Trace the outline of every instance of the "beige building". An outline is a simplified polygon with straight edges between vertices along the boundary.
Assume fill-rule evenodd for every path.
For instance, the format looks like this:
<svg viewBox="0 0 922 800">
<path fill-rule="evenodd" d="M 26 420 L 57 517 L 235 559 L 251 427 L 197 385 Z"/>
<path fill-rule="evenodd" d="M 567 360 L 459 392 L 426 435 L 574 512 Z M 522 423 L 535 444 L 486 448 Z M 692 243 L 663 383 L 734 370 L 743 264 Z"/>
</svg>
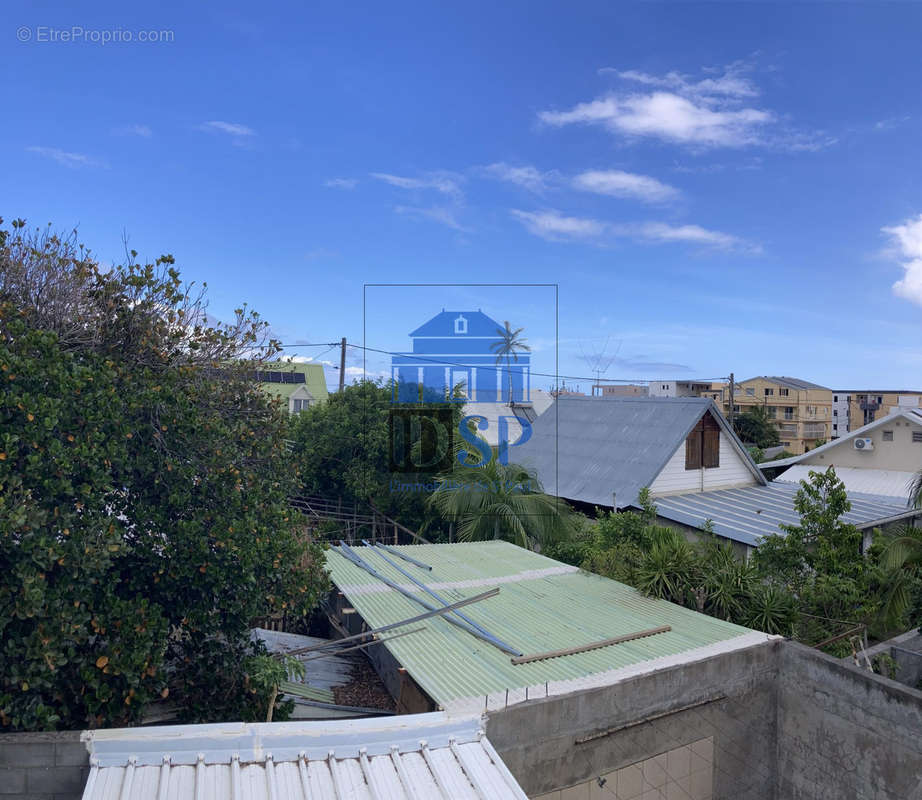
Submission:
<svg viewBox="0 0 922 800">
<path fill-rule="evenodd" d="M 922 392 L 909 390 L 865 390 L 834 390 L 834 405 L 836 429 L 835 433 L 840 436 L 903 409 L 922 408 Z"/>
<path fill-rule="evenodd" d="M 734 388 L 733 414 L 739 414 L 756 407 L 762 407 L 778 429 L 781 445 L 792 454 L 801 454 L 830 439 L 832 431 L 833 407 L 832 390 L 814 383 L 785 376 L 760 376 L 737 383 Z M 729 391 L 725 389 L 723 393 L 724 408 L 729 411 Z"/>
</svg>

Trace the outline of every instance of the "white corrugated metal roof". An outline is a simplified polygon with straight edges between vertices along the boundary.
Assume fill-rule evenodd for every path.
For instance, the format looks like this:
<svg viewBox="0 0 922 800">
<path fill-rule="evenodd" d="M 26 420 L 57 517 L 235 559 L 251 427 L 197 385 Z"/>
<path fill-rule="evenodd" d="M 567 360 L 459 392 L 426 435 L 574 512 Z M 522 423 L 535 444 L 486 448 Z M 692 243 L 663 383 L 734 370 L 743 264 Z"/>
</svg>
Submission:
<svg viewBox="0 0 922 800">
<path fill-rule="evenodd" d="M 891 497 L 908 502 L 910 488 L 916 473 L 907 471 L 888 470 L 835 466 L 836 475 L 844 484 L 847 491 Z M 777 481 L 798 484 L 800 480 L 810 480 L 809 472 L 824 472 L 824 467 L 819 465 L 795 464 L 775 479 Z"/>
<path fill-rule="evenodd" d="M 443 712 L 376 719 L 262 724 L 230 723 L 89 731 L 82 734 L 90 753 L 91 768 L 82 800 L 396 800 L 491 800 L 528 800 L 483 733 L 479 716 L 450 720 Z"/>
</svg>

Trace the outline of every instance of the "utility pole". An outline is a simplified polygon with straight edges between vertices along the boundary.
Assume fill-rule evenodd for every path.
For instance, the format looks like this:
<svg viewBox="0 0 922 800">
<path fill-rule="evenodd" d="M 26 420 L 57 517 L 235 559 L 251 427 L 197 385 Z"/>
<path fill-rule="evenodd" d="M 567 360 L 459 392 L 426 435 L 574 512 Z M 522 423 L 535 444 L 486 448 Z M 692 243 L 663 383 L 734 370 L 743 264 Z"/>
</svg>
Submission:
<svg viewBox="0 0 922 800">
<path fill-rule="evenodd" d="M 732 371 L 729 376 L 729 411 L 728 416 L 731 427 L 733 427 L 734 417 L 734 401 L 735 381 L 735 377 Z"/>
<path fill-rule="evenodd" d="M 344 390 L 345 370 L 347 341 L 345 336 L 341 338 L 341 356 L 340 363 L 339 386 L 339 391 L 341 394 Z"/>
</svg>

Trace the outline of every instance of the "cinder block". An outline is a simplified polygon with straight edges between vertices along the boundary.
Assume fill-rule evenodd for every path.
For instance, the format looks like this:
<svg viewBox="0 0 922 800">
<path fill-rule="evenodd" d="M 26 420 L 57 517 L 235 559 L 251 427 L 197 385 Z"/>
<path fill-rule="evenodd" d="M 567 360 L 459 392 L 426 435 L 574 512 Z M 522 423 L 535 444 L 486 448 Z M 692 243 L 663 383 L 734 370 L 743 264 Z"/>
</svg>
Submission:
<svg viewBox="0 0 922 800">
<path fill-rule="evenodd" d="M 12 742 L 0 740 L 0 767 L 31 767 L 35 766 L 42 767 L 51 766 L 54 762 L 54 745 L 50 742 Z"/>
<path fill-rule="evenodd" d="M 0 768 L 0 795 L 8 795 L 19 794 L 25 792 L 26 786 L 26 774 L 27 770 L 24 768 Z"/>
<path fill-rule="evenodd" d="M 56 742 L 54 746 L 54 762 L 55 766 L 85 766 L 89 764 L 89 754 L 84 743 L 78 739 L 74 741 Z"/>
<path fill-rule="evenodd" d="M 86 779 L 88 768 L 76 766 L 62 766 L 60 767 L 36 768 L 28 770 L 27 777 L 27 787 L 29 792 L 34 793 L 63 794 L 78 793 L 82 792 Z"/>
</svg>

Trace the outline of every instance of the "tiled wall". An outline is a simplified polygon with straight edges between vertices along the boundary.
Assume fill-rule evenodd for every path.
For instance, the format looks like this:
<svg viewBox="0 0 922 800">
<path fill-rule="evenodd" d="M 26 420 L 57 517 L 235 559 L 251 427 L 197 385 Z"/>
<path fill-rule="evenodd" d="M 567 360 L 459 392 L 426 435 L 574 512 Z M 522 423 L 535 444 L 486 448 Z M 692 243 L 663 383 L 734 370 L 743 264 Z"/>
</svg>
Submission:
<svg viewBox="0 0 922 800">
<path fill-rule="evenodd" d="M 564 789 L 540 795 L 532 800 L 711 800 L 713 788 L 713 764 L 714 754 L 713 737 L 707 737 L 647 759 L 600 776 L 604 783 L 594 780 Z"/>
</svg>

